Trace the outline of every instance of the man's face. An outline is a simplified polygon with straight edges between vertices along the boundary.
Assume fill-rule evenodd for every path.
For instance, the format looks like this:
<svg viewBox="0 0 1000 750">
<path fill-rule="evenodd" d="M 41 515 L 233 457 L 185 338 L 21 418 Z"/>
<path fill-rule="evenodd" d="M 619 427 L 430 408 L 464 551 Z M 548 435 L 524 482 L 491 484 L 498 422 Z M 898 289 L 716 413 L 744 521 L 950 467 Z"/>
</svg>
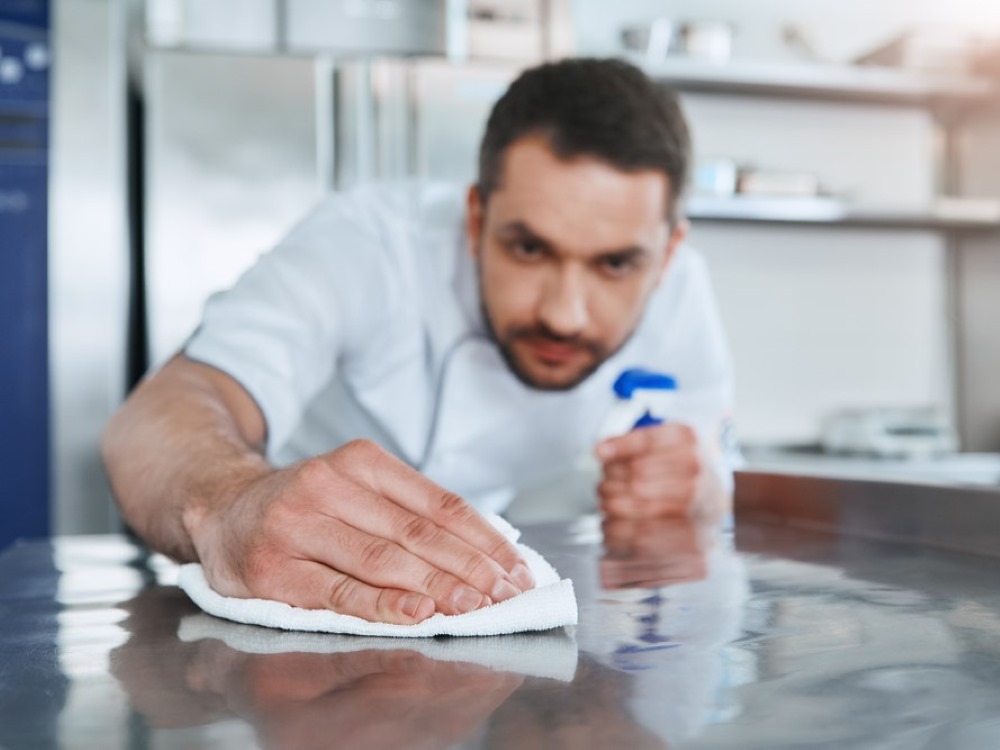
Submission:
<svg viewBox="0 0 1000 750">
<path fill-rule="evenodd" d="M 668 178 L 658 170 L 625 172 L 590 156 L 564 160 L 554 155 L 543 136 L 529 136 L 514 142 L 505 154 L 500 184 L 483 206 L 475 187 L 469 193 L 468 231 L 470 246 L 478 261 L 482 300 L 487 323 L 511 371 L 528 386 L 548 390 L 564 390 L 578 385 L 623 346 L 637 326 L 650 296 L 662 277 L 672 253 L 686 232 L 683 225 L 671 231 L 666 210 L 671 197 Z"/>
</svg>

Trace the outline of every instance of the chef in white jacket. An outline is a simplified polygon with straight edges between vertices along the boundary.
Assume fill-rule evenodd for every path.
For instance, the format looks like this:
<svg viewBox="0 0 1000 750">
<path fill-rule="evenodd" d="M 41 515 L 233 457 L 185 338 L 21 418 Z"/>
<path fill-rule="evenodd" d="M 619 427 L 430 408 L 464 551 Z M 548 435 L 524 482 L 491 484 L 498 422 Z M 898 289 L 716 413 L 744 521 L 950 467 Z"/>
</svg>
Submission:
<svg viewBox="0 0 1000 750">
<path fill-rule="evenodd" d="M 214 296 L 183 352 L 143 382 L 109 424 L 102 447 L 110 479 L 127 522 L 154 547 L 178 559 L 200 561 L 213 588 L 226 595 L 278 599 L 297 606 L 330 609 L 374 620 L 409 624 L 438 613 L 457 614 L 509 598 L 534 584 L 514 548 L 475 511 L 501 511 L 516 489 L 565 468 L 586 453 L 596 454 L 603 468 L 598 490 L 604 513 L 629 517 L 727 513 L 730 473 L 719 440 L 728 417 L 731 385 L 727 353 L 704 263 L 683 241 L 687 230 L 679 206 L 691 159 L 688 131 L 674 98 L 620 60 L 573 60 L 539 66 L 522 74 L 495 106 L 482 141 L 478 182 L 467 190 L 418 183 L 368 187 L 326 199 L 230 290 Z M 635 366 L 670 373 L 680 385 L 676 409 L 669 422 L 596 443 L 618 373 Z"/>
</svg>

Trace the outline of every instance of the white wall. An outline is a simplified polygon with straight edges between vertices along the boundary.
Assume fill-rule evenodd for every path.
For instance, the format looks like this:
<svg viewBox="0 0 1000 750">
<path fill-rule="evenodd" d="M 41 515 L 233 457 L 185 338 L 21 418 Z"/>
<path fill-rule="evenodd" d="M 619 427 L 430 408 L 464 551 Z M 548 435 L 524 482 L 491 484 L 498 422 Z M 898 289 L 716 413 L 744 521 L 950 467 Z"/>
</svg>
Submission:
<svg viewBox="0 0 1000 750">
<path fill-rule="evenodd" d="M 793 228 L 706 224 L 695 226 L 691 239 L 708 257 L 734 354 L 737 378 L 737 413 L 742 437 L 748 444 L 815 441 L 824 414 L 846 406 L 951 404 L 944 238 L 933 232 Z M 799 168 L 816 172 L 831 191 L 869 202 L 919 205 L 935 195 L 935 130 L 932 118 L 921 109 L 698 95 L 683 98 L 694 132 L 697 156 L 732 156 L 772 168 Z M 906 29 L 926 24 L 1000 33 L 1000 4 L 992 0 L 680 0 L 656 2 L 652 0 L 575 0 L 575 20 L 579 54 L 615 54 L 620 27 L 662 16 L 683 20 L 720 19 L 736 23 L 735 58 L 794 61 L 795 55 L 782 42 L 782 26 L 792 22 L 804 30 L 824 59 L 844 63 Z"/>
</svg>

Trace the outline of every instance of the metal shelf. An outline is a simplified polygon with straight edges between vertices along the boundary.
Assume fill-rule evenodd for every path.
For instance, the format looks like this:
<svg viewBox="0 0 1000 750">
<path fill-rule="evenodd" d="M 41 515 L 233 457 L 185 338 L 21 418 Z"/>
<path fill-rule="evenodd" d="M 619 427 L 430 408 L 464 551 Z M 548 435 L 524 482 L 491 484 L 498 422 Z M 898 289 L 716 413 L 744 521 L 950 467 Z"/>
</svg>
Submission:
<svg viewBox="0 0 1000 750">
<path fill-rule="evenodd" d="M 774 198 L 750 196 L 722 197 L 693 196 L 688 202 L 687 215 L 695 222 L 752 223 L 788 225 L 835 226 L 898 229 L 923 229 L 939 231 L 989 231 L 1000 230 L 1000 205 L 990 206 L 979 200 L 943 199 L 926 207 L 864 206 L 833 198 Z"/>
<path fill-rule="evenodd" d="M 807 63 L 738 62 L 732 63 L 716 63 L 678 58 L 652 63 L 642 56 L 629 55 L 624 58 L 641 67 L 653 79 L 681 91 L 876 103 L 933 106 L 947 103 L 968 104 L 994 99 L 1000 100 L 1000 86 L 991 80 L 969 76 L 925 73 L 887 68 Z"/>
</svg>

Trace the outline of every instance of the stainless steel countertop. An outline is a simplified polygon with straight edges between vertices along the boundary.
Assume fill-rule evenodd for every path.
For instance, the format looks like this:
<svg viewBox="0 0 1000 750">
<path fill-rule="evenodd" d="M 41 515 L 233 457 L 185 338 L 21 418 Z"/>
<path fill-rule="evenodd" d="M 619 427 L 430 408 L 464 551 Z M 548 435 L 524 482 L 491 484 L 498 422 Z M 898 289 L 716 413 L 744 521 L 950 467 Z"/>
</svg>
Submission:
<svg viewBox="0 0 1000 750">
<path fill-rule="evenodd" d="M 149 559 L 122 537 L 79 537 L 15 546 L 0 556 L 0 748 L 400 748 L 908 748 L 1000 748 L 1000 560 L 739 521 L 734 539 L 707 540 L 699 529 L 679 522 L 611 528 L 605 541 L 595 517 L 578 521 L 528 526 L 523 537 L 576 583 L 581 623 L 574 631 L 499 638 L 398 641 L 284 633 L 228 623 L 203 615 L 171 584 L 176 568 L 157 557 Z"/>
</svg>

